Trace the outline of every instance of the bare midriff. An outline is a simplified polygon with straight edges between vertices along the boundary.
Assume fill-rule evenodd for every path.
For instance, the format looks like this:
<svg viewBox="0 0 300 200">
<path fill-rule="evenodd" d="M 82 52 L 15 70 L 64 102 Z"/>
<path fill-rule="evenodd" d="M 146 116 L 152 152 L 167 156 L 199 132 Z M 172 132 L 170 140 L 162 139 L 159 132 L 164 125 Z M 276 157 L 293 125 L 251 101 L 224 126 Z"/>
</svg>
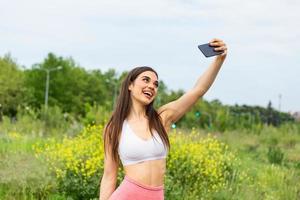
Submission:
<svg viewBox="0 0 300 200">
<path fill-rule="evenodd" d="M 155 187 L 164 185 L 164 178 L 166 167 L 166 159 L 160 159 L 158 160 L 154 160 L 144 161 L 140 163 L 124 166 L 124 171 L 126 176 L 144 185 Z"/>
</svg>

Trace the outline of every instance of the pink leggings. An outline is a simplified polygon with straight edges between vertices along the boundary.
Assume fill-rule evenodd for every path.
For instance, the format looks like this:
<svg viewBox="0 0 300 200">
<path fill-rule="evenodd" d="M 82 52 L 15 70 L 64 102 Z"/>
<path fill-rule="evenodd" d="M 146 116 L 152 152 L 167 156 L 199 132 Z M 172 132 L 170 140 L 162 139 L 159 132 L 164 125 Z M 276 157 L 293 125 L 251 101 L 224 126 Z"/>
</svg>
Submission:
<svg viewBox="0 0 300 200">
<path fill-rule="evenodd" d="M 151 186 L 147 186 L 140 183 L 130 178 L 125 175 L 124 179 L 118 187 L 112 194 L 109 199 L 110 200 L 164 200 L 164 185 L 155 187 Z"/>
</svg>

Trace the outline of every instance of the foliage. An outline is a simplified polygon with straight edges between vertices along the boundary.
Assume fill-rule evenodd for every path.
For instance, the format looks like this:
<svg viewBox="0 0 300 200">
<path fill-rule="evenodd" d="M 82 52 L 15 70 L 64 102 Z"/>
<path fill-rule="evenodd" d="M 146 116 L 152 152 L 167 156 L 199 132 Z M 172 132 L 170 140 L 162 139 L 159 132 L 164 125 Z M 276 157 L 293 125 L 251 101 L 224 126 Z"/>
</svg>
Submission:
<svg viewBox="0 0 300 200">
<path fill-rule="evenodd" d="M 105 107 L 98 105 L 90 106 L 92 105 L 86 104 L 86 112 L 87 112 L 85 117 L 81 119 L 81 120 L 85 126 L 89 125 L 90 124 L 99 124 L 103 125 L 106 123 L 106 119 L 108 119 L 111 114 Z"/>
<path fill-rule="evenodd" d="M 4 116 L 2 121 L 0 124 L 0 133 L 9 134 L 7 133 L 15 131 L 23 135 L 26 135 L 34 137 L 36 136 L 39 137 L 44 136 L 61 137 L 63 133 L 68 134 L 66 135 L 72 136 L 80 130 L 82 129 L 82 125 L 75 120 L 73 116 L 66 113 L 62 113 L 61 109 L 56 106 L 52 107 L 48 107 L 47 116 L 45 116 L 45 111 L 43 106 L 41 110 L 35 110 L 31 107 L 27 106 L 18 106 L 18 112 L 16 118 L 18 120 L 12 120 L 8 117 Z"/>
<path fill-rule="evenodd" d="M 178 127 L 188 128 L 197 127 L 217 131 L 223 132 L 227 130 L 245 129 L 251 131 L 252 133 L 259 134 L 263 128 L 264 124 L 271 126 L 279 127 L 287 123 L 293 123 L 294 120 L 290 114 L 282 112 L 277 111 L 271 107 L 270 103 L 267 109 L 259 106 L 235 105 L 234 106 L 224 105 L 218 100 L 214 100 L 209 102 L 203 99 L 197 102 L 190 111 L 183 116 L 177 123 Z"/>
<path fill-rule="evenodd" d="M 231 174 L 223 187 L 205 194 L 199 198 L 199 193 L 196 189 L 192 190 L 187 188 L 183 189 L 181 182 L 177 181 L 178 174 L 175 174 L 175 178 L 169 174 L 174 172 L 170 171 L 169 167 L 174 168 L 169 161 L 175 157 L 176 150 L 182 153 L 177 160 L 182 161 L 182 163 L 176 163 L 182 169 L 186 178 L 189 174 L 184 169 L 192 173 L 198 169 L 188 169 L 186 162 L 195 167 L 193 160 L 189 160 L 188 154 L 184 157 L 185 152 L 189 152 L 188 143 L 191 142 L 191 146 L 200 146 L 199 142 L 208 139 L 204 130 L 199 131 L 191 130 L 197 134 L 189 139 L 190 130 L 183 131 L 177 130 L 170 132 L 171 146 L 171 153 L 168 158 L 165 182 L 166 199 L 183 199 L 187 200 L 191 199 L 206 199 L 210 200 L 215 199 L 242 199 L 246 200 L 259 199 L 299 199 L 300 189 L 300 158 L 299 154 L 300 146 L 300 136 L 299 127 L 294 124 L 287 124 L 278 128 L 270 126 L 263 126 L 260 134 L 252 134 L 247 130 L 226 131 L 222 133 L 216 132 L 212 132 L 210 138 L 222 142 L 229 146 L 226 152 L 230 153 L 233 149 L 239 161 L 233 160 Z M 80 181 L 79 177 L 75 178 L 75 174 L 71 173 L 67 174 L 63 185 L 59 185 L 57 179 L 55 183 L 53 178 L 56 178 L 56 173 L 48 168 L 42 163 L 33 157 L 34 152 L 32 149 L 32 144 L 39 144 L 38 147 L 48 147 L 57 143 L 61 145 L 62 150 L 66 145 L 61 138 L 54 139 L 41 137 L 37 134 L 23 133 L 18 130 L 22 130 L 26 131 L 29 126 L 25 124 L 19 124 L 17 130 L 14 129 L 16 123 L 10 123 L 6 116 L 0 126 L 0 178 L 2 181 L 0 185 L 0 199 L 67 199 L 67 195 L 63 195 L 61 188 L 68 188 L 76 194 L 82 189 L 79 187 Z M 275 165 L 270 163 L 267 155 L 268 147 L 274 145 L 279 147 L 284 154 L 284 158 L 281 165 Z M 95 191 L 96 196 L 102 172 L 98 171 L 93 177 L 86 188 L 86 191 Z M 118 185 L 122 180 L 123 176 L 121 167 L 119 169 L 118 180 Z M 34 130 L 38 130 L 33 126 L 38 126 L 37 121 L 31 120 L 31 126 Z M 72 134 L 73 139 L 69 137 L 68 140 L 76 140 L 78 134 L 74 133 Z M 103 126 L 99 126 L 98 131 L 92 133 L 99 135 Z M 39 158 L 47 158 L 45 154 L 41 153 Z M 194 188 L 194 182 L 190 181 L 189 185 Z M 195 156 L 195 160 L 201 160 L 200 157 Z M 197 179 L 195 173 L 191 180 Z M 77 140 L 73 147 L 76 151 Z M 56 130 L 62 134 L 65 130 Z M 207 157 L 212 157 L 219 154 L 213 154 Z M 89 144 L 84 139 L 82 143 Z M 5 123 L 5 131 L 3 128 L 3 123 Z M 88 158 L 92 155 L 88 153 Z M 201 167 L 199 163 L 195 165 Z M 63 162 L 60 166 L 64 166 Z M 25 128 L 20 127 L 24 125 Z M 54 149 L 55 152 L 59 150 Z M 189 182 L 187 178 L 185 181 Z"/>
<path fill-rule="evenodd" d="M 34 147 L 38 156 L 44 155 L 47 162 L 50 168 L 55 174 L 58 181 L 59 189 L 62 193 L 75 199 L 88 199 L 98 195 L 99 183 L 100 175 L 103 171 L 103 146 L 101 137 L 102 126 L 88 126 L 83 130 L 81 134 L 74 138 L 69 138 L 65 137 L 62 142 L 51 140 L 44 146 L 37 145 Z"/>
<path fill-rule="evenodd" d="M 15 116 L 17 112 L 17 106 L 23 103 L 23 99 L 25 90 L 24 85 L 24 75 L 22 71 L 21 71 L 19 67 L 9 54 L 3 57 L 0 57 L 0 120 L 1 122 L 2 114 L 7 115 L 11 117 Z"/>
<path fill-rule="evenodd" d="M 270 163 L 279 164 L 281 164 L 283 160 L 284 156 L 284 154 L 280 148 L 276 146 L 270 146 L 268 149 L 268 154 L 267 152 L 268 159 Z"/>
<path fill-rule="evenodd" d="M 166 195 L 173 199 L 172 192 L 176 190 L 180 192 L 180 196 L 189 195 L 203 196 L 204 194 L 212 192 L 224 187 L 229 181 L 235 168 L 235 158 L 226 145 L 209 136 L 203 139 L 197 137 L 196 132 L 192 132 L 190 136 L 184 136 L 181 134 L 171 134 L 171 142 L 172 150 L 170 153 L 167 164 L 168 172 L 167 176 L 170 184 L 166 184 Z M 103 126 L 96 125 L 86 127 L 81 134 L 74 138 L 64 138 L 62 142 L 58 142 L 54 140 L 50 141 L 44 146 L 37 145 L 35 148 L 38 156 L 44 157 L 51 169 L 55 174 L 61 191 L 67 196 L 71 196 L 73 199 L 92 198 L 98 196 L 99 182 L 100 176 L 103 172 L 103 142 L 101 136 Z M 120 166 L 118 177 L 119 182 L 123 179 L 124 175 Z M 183 185 L 186 187 L 182 190 L 179 190 Z"/>
<path fill-rule="evenodd" d="M 33 65 L 31 69 L 21 70 L 19 66 L 8 55 L 0 59 L 1 72 L 0 77 L 0 121 L 3 114 L 14 119 L 18 111 L 17 107 L 29 107 L 35 110 L 41 111 L 45 102 L 46 71 L 61 66 L 62 70 L 51 71 L 49 84 L 48 103 L 50 107 L 59 107 L 61 113 L 65 113 L 84 124 L 92 123 L 98 121 L 102 124 L 106 120 L 101 120 L 98 116 L 99 111 L 104 112 L 107 118 L 114 107 L 113 106 L 119 92 L 121 82 L 128 72 L 124 71 L 119 76 L 114 69 L 110 69 L 105 72 L 98 70 L 86 70 L 71 58 L 64 58 L 51 53 L 41 62 Z M 237 105 L 232 106 L 224 105 L 218 100 L 207 101 L 203 99 L 195 104 L 191 110 L 176 123 L 177 127 L 186 128 L 203 128 L 223 132 L 227 130 L 246 129 L 259 134 L 264 124 L 278 127 L 288 122 L 295 122 L 290 114 L 278 111 L 273 108 L 270 101 L 266 108 L 257 106 Z M 159 82 L 158 94 L 153 105 L 157 108 L 171 101 L 177 99 L 185 93 L 183 90 L 169 90 L 161 79 Z M 38 119 L 42 119 L 42 114 Z"/>
<path fill-rule="evenodd" d="M 0 134 L 0 199 L 46 199 L 50 194 L 54 192 L 56 187 L 55 180 L 50 174 L 46 166 L 40 161 L 34 157 L 31 147 L 32 144 L 38 141 L 37 139 L 30 137 L 22 135 L 17 132 L 10 132 L 7 134 Z"/>
<path fill-rule="evenodd" d="M 63 68 L 57 71 L 52 71 L 50 74 L 49 89 L 49 105 L 57 105 L 61 108 L 63 112 L 74 113 L 78 118 L 86 116 L 85 104 L 95 105 L 96 104 L 104 106 L 106 110 L 111 109 L 112 107 L 112 102 L 114 94 L 114 90 L 120 86 L 114 84 L 117 80 L 115 71 L 112 69 L 103 74 L 100 70 L 87 71 L 83 68 L 75 63 L 75 61 L 71 58 L 58 57 L 52 53 L 49 53 L 47 58 L 41 63 L 34 65 L 33 68 L 25 71 L 25 82 L 29 92 L 28 91 L 26 102 L 31 106 L 35 108 L 40 108 L 44 103 L 46 76 L 45 70 L 54 68 L 60 66 Z"/>
<path fill-rule="evenodd" d="M 213 193 L 218 191 L 230 185 L 229 184 L 232 179 L 239 178 L 241 174 L 237 172 L 238 162 L 235 155 L 229 151 L 228 146 L 220 142 L 214 137 L 209 134 L 207 137 L 201 138 L 199 137 L 199 133 L 194 130 L 193 129 L 189 135 L 184 135 L 183 133 L 179 132 L 172 133 L 170 140 L 171 140 L 171 150 L 167 164 L 167 173 L 166 177 L 168 185 L 167 184 L 166 195 L 169 199 L 181 199 L 183 196 L 187 199 L 198 199 L 207 197 Z M 177 194 L 173 192 L 177 190 Z"/>
</svg>

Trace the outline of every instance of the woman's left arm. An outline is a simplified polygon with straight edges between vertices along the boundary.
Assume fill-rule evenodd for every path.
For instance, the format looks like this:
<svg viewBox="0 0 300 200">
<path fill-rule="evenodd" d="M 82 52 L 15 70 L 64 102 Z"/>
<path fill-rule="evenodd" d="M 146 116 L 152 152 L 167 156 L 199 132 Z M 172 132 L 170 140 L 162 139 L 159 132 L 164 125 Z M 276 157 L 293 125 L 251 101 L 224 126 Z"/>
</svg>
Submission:
<svg viewBox="0 0 300 200">
<path fill-rule="evenodd" d="M 214 47 L 216 51 L 225 51 L 216 57 L 212 63 L 208 68 L 199 78 L 196 83 L 194 87 L 176 100 L 168 103 L 162 106 L 158 110 L 158 112 L 164 121 L 164 124 L 167 126 L 179 120 L 197 101 L 200 98 L 204 95 L 211 86 L 215 79 L 226 57 L 227 53 L 227 49 L 226 45 L 222 40 L 218 39 L 214 39 L 210 41 L 210 45 Z"/>
</svg>

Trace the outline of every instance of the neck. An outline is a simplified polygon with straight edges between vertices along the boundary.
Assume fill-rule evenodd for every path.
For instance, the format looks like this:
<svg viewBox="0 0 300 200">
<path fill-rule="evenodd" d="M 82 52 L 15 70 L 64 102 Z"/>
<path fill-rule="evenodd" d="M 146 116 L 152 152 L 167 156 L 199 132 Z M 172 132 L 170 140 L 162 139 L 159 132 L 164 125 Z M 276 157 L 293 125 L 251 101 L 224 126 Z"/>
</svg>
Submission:
<svg viewBox="0 0 300 200">
<path fill-rule="evenodd" d="M 143 105 L 139 103 L 133 101 L 132 103 L 132 107 L 128 116 L 128 119 L 135 120 L 133 121 L 137 120 L 141 120 L 147 118 L 146 113 L 146 107 Z"/>
</svg>

